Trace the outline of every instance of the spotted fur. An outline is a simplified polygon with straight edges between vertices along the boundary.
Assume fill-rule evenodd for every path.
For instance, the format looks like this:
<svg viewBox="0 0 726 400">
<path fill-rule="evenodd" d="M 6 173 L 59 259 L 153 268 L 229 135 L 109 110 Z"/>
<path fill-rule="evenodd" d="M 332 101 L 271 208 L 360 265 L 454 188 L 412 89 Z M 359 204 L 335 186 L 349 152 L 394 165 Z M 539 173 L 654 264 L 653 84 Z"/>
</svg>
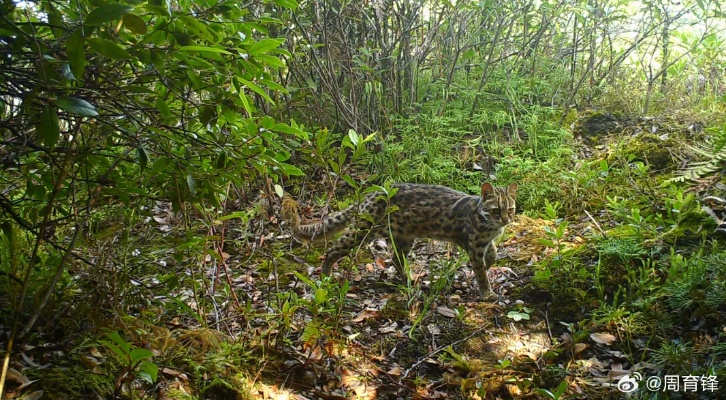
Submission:
<svg viewBox="0 0 726 400">
<path fill-rule="evenodd" d="M 472 263 L 482 300 L 492 296 L 486 270 L 495 262 L 497 251 L 494 242 L 514 216 L 517 184 L 513 183 L 507 187 L 495 187 L 488 183 L 482 184 L 480 196 L 474 196 L 442 186 L 401 183 L 392 185 L 398 191 L 387 201 L 381 193 L 370 194 L 360 203 L 328 216 L 318 223 L 299 226 L 299 219 L 295 216 L 292 229 L 295 237 L 303 241 L 328 241 L 341 232 L 340 236 L 327 251 L 322 270 L 322 274 L 329 275 L 335 262 L 361 244 L 377 238 L 392 238 L 395 251 L 393 262 L 399 273 L 404 276 L 403 262 L 415 239 L 430 239 L 451 242 L 466 250 Z"/>
</svg>

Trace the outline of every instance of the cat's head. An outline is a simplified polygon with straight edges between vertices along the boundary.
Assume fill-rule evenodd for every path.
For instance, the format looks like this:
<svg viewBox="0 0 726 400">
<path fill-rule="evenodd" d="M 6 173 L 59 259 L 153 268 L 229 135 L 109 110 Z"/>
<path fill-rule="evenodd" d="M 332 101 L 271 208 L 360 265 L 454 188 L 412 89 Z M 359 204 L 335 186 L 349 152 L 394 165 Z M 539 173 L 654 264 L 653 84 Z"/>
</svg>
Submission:
<svg viewBox="0 0 726 400">
<path fill-rule="evenodd" d="M 510 223 L 513 219 L 516 209 L 516 200 L 517 183 L 513 183 L 506 187 L 495 187 L 487 182 L 482 185 L 481 190 L 481 195 L 482 201 L 480 206 L 479 213 L 497 226 L 504 226 Z"/>
</svg>

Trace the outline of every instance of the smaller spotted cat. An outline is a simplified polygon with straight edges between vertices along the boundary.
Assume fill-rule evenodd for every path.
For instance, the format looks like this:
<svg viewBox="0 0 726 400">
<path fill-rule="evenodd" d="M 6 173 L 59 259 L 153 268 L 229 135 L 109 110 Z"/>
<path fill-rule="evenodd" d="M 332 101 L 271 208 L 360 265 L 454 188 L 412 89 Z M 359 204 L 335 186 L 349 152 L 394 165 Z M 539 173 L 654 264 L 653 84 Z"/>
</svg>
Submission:
<svg viewBox="0 0 726 400">
<path fill-rule="evenodd" d="M 327 251 L 322 270 L 322 274 L 329 275 L 335 262 L 361 244 L 379 238 L 392 238 L 395 252 L 393 262 L 400 275 L 404 276 L 403 262 L 415 239 L 432 239 L 453 243 L 467 251 L 477 280 L 482 301 L 496 296 L 490 288 L 487 270 L 495 261 L 497 252 L 494 240 L 502 234 L 505 226 L 511 222 L 515 213 L 517 184 L 513 183 L 506 187 L 495 187 L 489 183 L 483 183 L 480 196 L 469 195 L 444 186 L 402 183 L 391 185 L 398 191 L 388 200 L 380 193 L 368 194 L 361 203 L 332 214 L 317 223 L 301 225 L 296 208 L 283 205 L 283 214 L 292 224 L 292 234 L 302 242 L 330 240 L 337 233 L 344 232 Z"/>
</svg>

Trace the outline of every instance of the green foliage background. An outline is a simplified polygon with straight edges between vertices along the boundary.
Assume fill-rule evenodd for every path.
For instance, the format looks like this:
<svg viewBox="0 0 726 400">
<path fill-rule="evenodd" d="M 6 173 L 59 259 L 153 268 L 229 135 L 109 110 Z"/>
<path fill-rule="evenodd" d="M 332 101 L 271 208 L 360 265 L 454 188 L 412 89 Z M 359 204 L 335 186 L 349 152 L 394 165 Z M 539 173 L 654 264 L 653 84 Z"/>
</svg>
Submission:
<svg viewBox="0 0 726 400">
<path fill-rule="evenodd" d="M 649 334 L 659 347 L 653 359 L 666 365 L 691 353 L 668 342 L 691 311 L 717 325 L 723 322 L 723 254 L 713 221 L 704 214 L 690 184 L 703 178 L 717 188 L 726 158 L 724 16 L 718 1 L 642 2 L 638 8 L 630 1 L 424 1 L 420 0 L 340 1 L 106 1 L 100 0 L 17 2 L 6 0 L 0 6 L 0 225 L 0 324 L 16 342 L 46 340 L 62 317 L 86 318 L 63 324 L 66 336 L 87 338 L 112 350 L 118 370 L 136 370 L 149 382 L 157 379 L 151 355 L 131 343 L 176 318 L 196 327 L 222 332 L 216 312 L 222 303 L 252 316 L 250 295 L 219 279 L 232 248 L 247 249 L 255 269 L 276 276 L 283 250 L 266 250 L 264 262 L 254 258 L 265 243 L 282 192 L 336 206 L 335 195 L 390 181 L 436 183 L 475 193 L 482 181 L 519 182 L 518 203 L 523 214 L 552 220 L 559 227 L 548 231 L 546 245 L 555 255 L 533 265 L 533 284 L 587 306 L 591 330 L 612 324 L 633 334 Z M 270 331 L 290 333 L 294 314 L 305 309 L 316 319 L 305 331 L 306 338 L 336 333 L 348 287 L 310 281 L 317 294 L 313 302 L 288 293 L 268 299 L 278 314 L 267 321 Z M 187 357 L 171 350 L 160 356 L 199 371 L 219 371 L 219 359 L 233 356 L 241 372 L 261 367 L 259 344 L 225 342 L 210 332 L 203 343 L 215 343 L 212 356 Z M 603 237 L 590 237 L 587 250 L 570 251 L 564 244 L 568 221 L 584 211 L 602 210 Z M 110 379 L 83 383 L 94 393 L 121 396 L 121 389 Z M 583 128 L 583 120 L 607 121 L 609 140 Z M 237 378 L 203 380 L 196 387 L 201 398 L 210 387 L 230 385 Z M 13 356 L 11 339 L 2 355 Z M 685 159 L 697 160 L 681 170 Z"/>
</svg>

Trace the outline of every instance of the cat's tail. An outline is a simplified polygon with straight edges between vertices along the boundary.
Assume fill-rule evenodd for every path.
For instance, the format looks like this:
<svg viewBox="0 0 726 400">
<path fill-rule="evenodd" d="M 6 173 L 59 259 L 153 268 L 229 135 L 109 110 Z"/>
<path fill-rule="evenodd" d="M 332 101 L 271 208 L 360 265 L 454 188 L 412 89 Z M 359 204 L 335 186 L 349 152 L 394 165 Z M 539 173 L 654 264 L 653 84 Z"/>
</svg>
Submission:
<svg viewBox="0 0 726 400">
<path fill-rule="evenodd" d="M 304 243 L 312 242 L 316 242 L 328 240 L 345 229 L 347 226 L 347 220 L 346 215 L 353 207 L 347 209 L 327 216 L 319 222 L 311 224 L 301 225 L 301 219 L 298 211 L 299 205 L 296 201 L 286 195 L 282 200 L 281 214 L 284 220 L 290 224 L 291 232 L 295 238 Z"/>
</svg>

